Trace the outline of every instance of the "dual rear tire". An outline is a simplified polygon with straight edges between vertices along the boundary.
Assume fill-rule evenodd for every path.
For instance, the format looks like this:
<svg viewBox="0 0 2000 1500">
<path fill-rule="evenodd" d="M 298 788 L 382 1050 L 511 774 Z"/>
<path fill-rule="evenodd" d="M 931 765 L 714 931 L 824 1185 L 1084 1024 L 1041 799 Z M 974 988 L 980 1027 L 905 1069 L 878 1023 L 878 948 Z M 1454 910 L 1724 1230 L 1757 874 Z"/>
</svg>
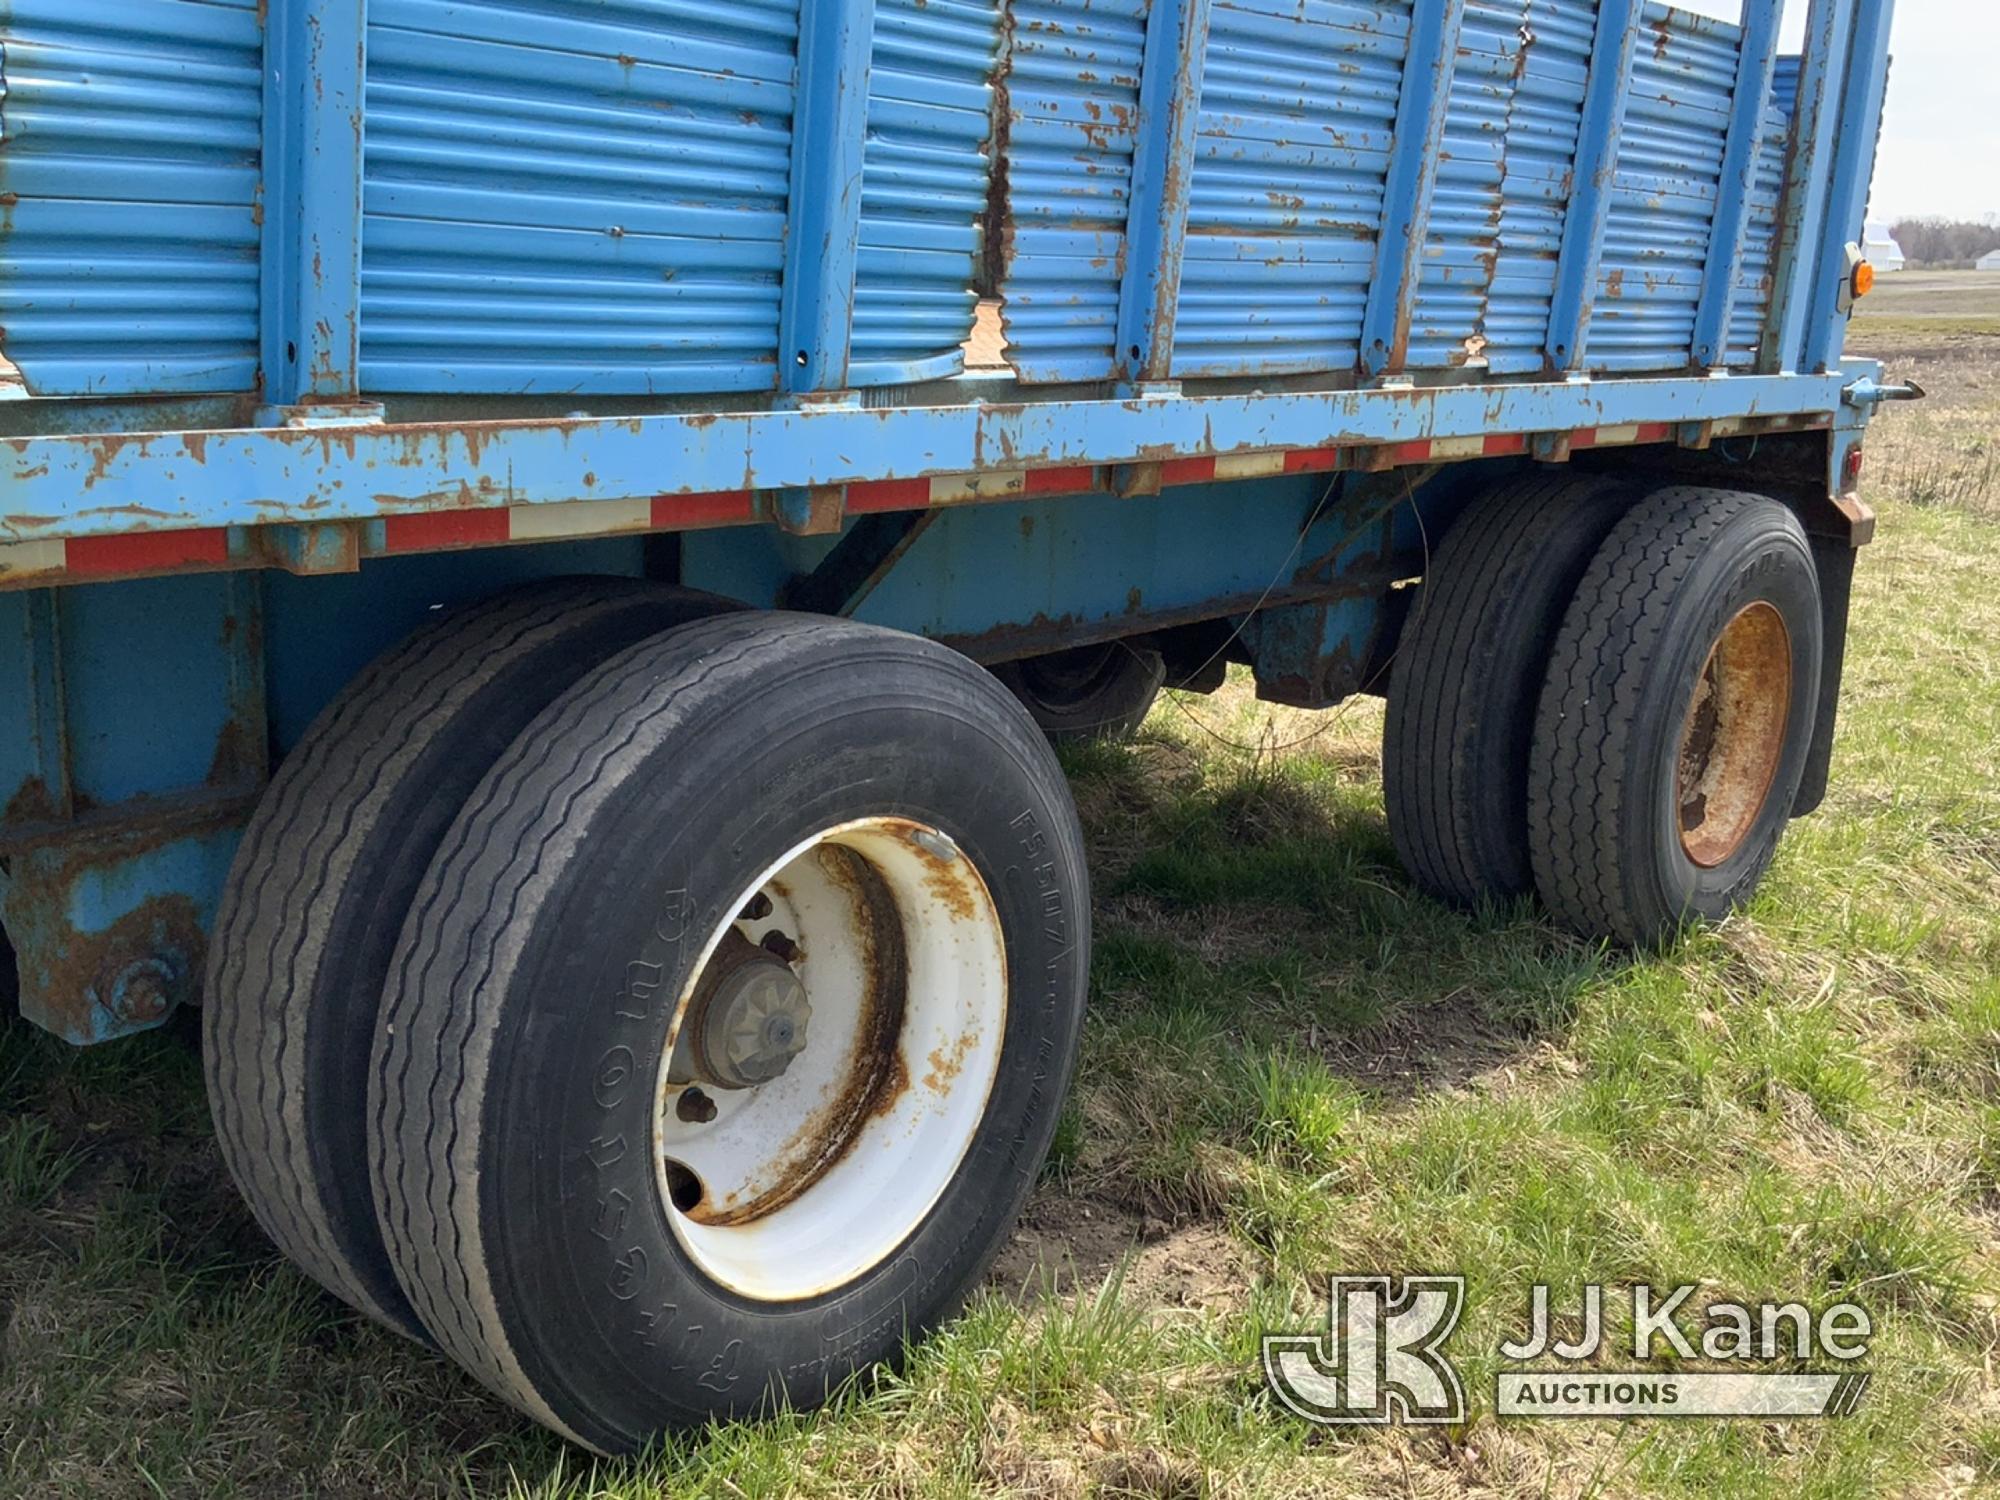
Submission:
<svg viewBox="0 0 2000 1500">
<path fill-rule="evenodd" d="M 1141 642 L 1115 640 L 995 665 L 993 674 L 1015 695 L 1054 744 L 1062 745 L 1124 739 L 1136 733 L 1153 707 L 1166 681 L 1166 666 L 1161 652 Z"/>
<path fill-rule="evenodd" d="M 634 1451 L 663 1429 L 786 1402 L 808 1404 L 951 1314 L 1002 1242 L 1045 1155 L 1075 1061 L 1088 960 L 1088 894 L 1080 828 L 1043 729 L 991 675 L 916 638 L 819 617 L 744 613 L 677 591 L 597 579 L 544 585 L 439 621 L 362 675 L 289 757 L 248 830 L 216 924 L 203 1018 L 210 1091 L 224 1157 L 265 1229 L 307 1272 L 374 1319 L 450 1353 L 495 1391 L 553 1429 L 607 1454 Z M 1774 501 L 1735 492 L 1674 488 L 1641 498 L 1597 481 L 1563 478 L 1494 495 L 1439 551 L 1392 684 L 1385 776 L 1396 843 L 1423 885 L 1460 904 L 1537 890 L 1557 918 L 1584 935 L 1641 945 L 1740 903 L 1767 868 L 1805 773 L 1823 650 L 1818 579 L 1799 523 Z"/>
<path fill-rule="evenodd" d="M 1075 1059 L 1088 954 L 1086 879 L 1074 809 L 1045 738 L 995 681 L 960 656 L 912 637 L 817 617 L 713 613 L 711 602 L 650 589 L 661 619 L 616 651 L 578 648 L 554 691 L 523 688 L 512 722 L 478 731 L 462 713 L 430 732 L 456 776 L 429 780 L 445 815 L 411 828 L 415 850 L 353 841 L 354 783 L 376 786 L 381 771 L 344 770 L 362 720 L 388 726 L 424 718 L 391 659 L 355 686 L 293 754 L 231 877 L 208 992 L 210 1086 L 230 1168 L 273 1237 L 324 1284 L 388 1325 L 433 1342 L 538 1421 L 601 1452 L 631 1452 L 663 1429 L 786 1402 L 808 1404 L 953 1312 L 1005 1237 L 1044 1157 Z M 323 951 L 334 923 L 389 936 L 335 983 L 287 982 L 288 954 Z M 495 634 L 477 617 L 437 628 L 404 667 Z M 318 1156 L 298 1144 L 308 1115 L 338 1134 Z M 347 901 L 378 913 L 377 929 L 341 915 Z M 318 902 L 271 895 L 310 884 Z"/>
<path fill-rule="evenodd" d="M 1460 907 L 1537 893 L 1556 920 L 1579 935 L 1643 948 L 1692 921 L 1720 919 L 1748 899 L 1769 867 L 1792 813 L 1812 747 L 1824 647 L 1820 586 L 1810 547 L 1795 515 L 1770 498 L 1739 492 L 1680 486 L 1642 495 L 1601 478 L 1530 479 L 1488 496 L 1448 536 L 1431 568 L 1392 683 L 1383 767 L 1392 834 L 1408 870 L 1425 890 Z"/>
</svg>

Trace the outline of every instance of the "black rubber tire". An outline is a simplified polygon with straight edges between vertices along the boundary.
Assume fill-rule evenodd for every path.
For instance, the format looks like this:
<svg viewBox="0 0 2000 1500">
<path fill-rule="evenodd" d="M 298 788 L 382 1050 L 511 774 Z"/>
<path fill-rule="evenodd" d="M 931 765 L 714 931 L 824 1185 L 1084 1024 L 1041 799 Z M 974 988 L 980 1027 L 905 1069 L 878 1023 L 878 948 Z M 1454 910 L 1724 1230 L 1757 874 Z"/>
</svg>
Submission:
<svg viewBox="0 0 2000 1500">
<path fill-rule="evenodd" d="M 1553 917 L 1579 935 L 1643 948 L 1659 943 L 1691 919 L 1717 920 L 1749 898 L 1769 866 L 1788 823 L 1811 746 L 1825 641 L 1819 583 L 1808 542 L 1797 519 L 1776 500 L 1739 492 L 1676 486 L 1651 495 L 1612 530 L 1586 575 L 1556 643 L 1537 717 L 1530 778 L 1529 823 L 1537 885 Z M 1789 636 L 1790 678 L 1788 717 L 1768 790 L 1740 846 L 1712 869 L 1697 864 L 1682 845 L 1677 765 L 1690 706 L 1717 639 L 1742 610 L 1760 600 L 1778 610 Z"/>
<path fill-rule="evenodd" d="M 1142 726 L 1165 682 L 1166 668 L 1161 652 L 1139 643 L 1114 641 L 996 665 L 991 671 L 1019 699 L 1052 742 L 1059 744 L 1129 738 Z"/>
<path fill-rule="evenodd" d="M 1384 797 L 1392 839 L 1408 873 L 1430 895 L 1461 908 L 1526 895 L 1534 889 L 1527 830 L 1528 765 L 1535 716 L 1551 648 L 1579 583 L 1604 538 L 1637 497 L 1624 483 L 1610 477 L 1559 474 L 1513 479 L 1479 499 L 1441 541 L 1398 649 L 1389 691 L 1383 755 Z"/>
<path fill-rule="evenodd" d="M 534 584 L 438 618 L 370 666 L 326 709 L 283 763 L 251 819 L 223 895 L 209 950 L 204 990 L 203 1047 L 211 1108 L 223 1157 L 259 1222 L 282 1250 L 330 1291 L 390 1328 L 424 1339 L 384 1252 L 365 1165 L 367 1070 L 382 986 L 405 915 L 437 844 L 480 779 L 530 720 L 583 674 L 640 640 L 730 605 L 707 596 L 619 578 L 567 578 Z"/>
<path fill-rule="evenodd" d="M 603 1453 L 632 1452 L 662 1430 L 782 1402 L 809 1407 L 854 1370 L 885 1359 L 956 1309 L 1003 1240 L 1038 1175 L 1074 1065 L 1089 958 L 1087 878 L 1074 806 L 1050 748 L 1018 706 L 967 658 L 915 637 L 822 617 L 773 614 L 701 622 L 624 654 L 580 684 L 532 724 L 466 807 L 434 863 L 400 949 L 372 1067 L 371 1160 L 388 1245 L 407 1292 L 442 1346 L 496 1392 L 554 1430 Z M 661 967 L 656 994 L 679 995 L 707 937 L 749 878 L 815 832 L 871 814 L 917 817 L 948 833 L 985 877 L 1001 914 L 1010 983 L 998 1076 L 964 1163 L 927 1218 L 883 1263 L 828 1294 L 802 1301 L 748 1302 L 710 1280 L 680 1248 L 660 1199 L 651 1148 L 658 1062 L 622 1065 L 607 1092 L 606 1056 L 660 1059 L 674 1006 L 614 1007 L 634 953 Z M 627 1204 L 615 1242 L 597 1235 L 600 1209 Z"/>
</svg>

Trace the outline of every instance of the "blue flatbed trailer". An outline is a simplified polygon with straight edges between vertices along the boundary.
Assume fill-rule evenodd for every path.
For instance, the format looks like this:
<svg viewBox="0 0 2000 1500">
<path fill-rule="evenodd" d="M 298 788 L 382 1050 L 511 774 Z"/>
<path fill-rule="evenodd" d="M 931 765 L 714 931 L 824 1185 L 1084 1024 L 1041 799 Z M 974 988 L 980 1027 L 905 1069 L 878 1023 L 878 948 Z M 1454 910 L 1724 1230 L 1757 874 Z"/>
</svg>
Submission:
<svg viewBox="0 0 2000 1500">
<path fill-rule="evenodd" d="M 856 651 L 856 701 L 911 635 L 953 648 L 898 669 L 958 704 L 912 742 L 1007 741 L 1000 688 L 947 663 L 985 664 L 1058 736 L 1130 724 L 1163 683 L 1210 690 L 1235 661 L 1269 700 L 1321 708 L 1363 691 L 1390 696 L 1390 823 L 1420 885 L 1461 902 L 1535 889 L 1578 932 L 1635 942 L 1738 901 L 1827 780 L 1853 559 L 1873 530 L 1857 481 L 1881 371 L 1842 354 L 1885 90 L 1892 0 L 1812 0 L 1803 56 L 1780 57 L 1776 0 L 1728 24 L 1646 0 L 68 0 L 10 0 L 0 21 L 0 905 L 26 1018 L 80 1044 L 131 1034 L 203 1001 L 225 1155 L 278 1243 L 364 1312 L 437 1341 L 539 1420 L 604 1450 L 787 1386 L 796 1400 L 938 1315 L 1011 1218 L 1068 1077 L 1089 920 L 1069 809 L 1040 762 L 989 866 L 952 810 L 876 786 L 845 822 L 792 831 L 855 890 L 847 927 L 888 922 L 857 1012 L 919 1025 L 930 990 L 1026 1016 L 1040 974 L 1051 1006 L 1014 1153 L 933 1277 L 912 1249 L 947 1220 L 984 1137 L 939 1145 L 940 1182 L 891 1155 L 918 1204 L 889 1245 L 826 1282 L 784 1260 L 845 1263 L 783 1239 L 800 1211 L 876 1214 L 861 1123 L 781 1187 L 701 1143 L 803 1079 L 840 987 L 808 941 L 835 897 L 787 867 L 712 876 L 744 897 L 684 958 L 631 956 L 617 1014 L 668 1029 L 585 1060 L 584 1094 L 654 1098 L 651 1195 L 602 1185 L 611 1136 L 590 1131 L 539 1187 L 613 1248 L 600 1307 L 512 1271 L 597 1329 L 644 1399 L 619 1405 L 549 1351 L 488 1261 L 423 1262 L 409 1204 L 464 1224 L 499 1211 L 448 1169 L 400 1164 L 382 1072 L 406 1037 L 514 994 L 499 977 L 426 989 L 409 966 L 449 940 L 440 883 L 510 765 L 586 721 L 624 651 L 673 650 L 627 685 L 634 715 L 689 663 Z M 414 852 L 370 844 L 362 746 L 404 732 L 464 783 L 402 789 Z M 789 1309 L 857 1306 L 851 1323 L 717 1341 L 676 1277 Z M 927 944 L 922 918 L 991 916 L 997 947 L 956 970 Z M 702 796 L 755 809 L 794 783 L 745 770 Z M 1000 1099 L 1018 1046 L 956 1038 Z M 681 942 L 703 898 L 677 885 L 649 940 Z M 527 916 L 478 931 L 496 953 L 540 942 Z M 1005 908 L 1025 877 L 1046 921 L 1032 942 Z M 622 814 L 690 821 L 679 787 Z M 896 838 L 941 864 L 908 888 Z M 342 1096 L 312 1058 L 347 1046 Z M 551 801 L 539 838 L 583 840 Z M 728 1056 L 722 1017 L 766 1040 Z"/>
</svg>

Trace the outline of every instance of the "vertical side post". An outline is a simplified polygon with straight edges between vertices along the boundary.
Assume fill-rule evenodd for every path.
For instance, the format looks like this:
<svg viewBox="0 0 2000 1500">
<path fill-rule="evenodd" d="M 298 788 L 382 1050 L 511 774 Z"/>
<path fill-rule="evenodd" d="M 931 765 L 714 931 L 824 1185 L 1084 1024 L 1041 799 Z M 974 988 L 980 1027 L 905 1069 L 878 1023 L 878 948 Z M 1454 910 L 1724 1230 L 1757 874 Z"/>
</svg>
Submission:
<svg viewBox="0 0 2000 1500">
<path fill-rule="evenodd" d="M 1893 0 L 1857 0 L 1836 150 L 1830 173 L 1829 200 L 1818 252 L 1813 299 L 1807 329 L 1807 347 L 1801 369 L 1818 372 L 1829 370 L 1842 344 L 1847 317 L 1843 281 L 1849 274 L 1846 246 L 1864 235 L 1865 219 L 1877 157 L 1888 78 Z"/>
<path fill-rule="evenodd" d="M 1121 289 L 1114 367 L 1124 384 L 1161 382 L 1170 375 L 1212 0 L 1152 0 L 1142 62 L 1136 141 L 1126 229 L 1126 263 Z"/>
<path fill-rule="evenodd" d="M 1450 101 L 1450 90 L 1464 18 L 1464 0 L 1415 7 L 1385 186 L 1384 211 L 1362 330 L 1362 367 L 1370 378 L 1400 371 L 1405 366 Z"/>
<path fill-rule="evenodd" d="M 1546 351 L 1552 371 L 1578 371 L 1584 362 L 1591 309 L 1596 295 L 1638 35 L 1639 0 L 1602 0 L 1595 34 L 1551 310 Z"/>
<path fill-rule="evenodd" d="M 282 414 L 287 408 L 351 402 L 358 394 L 364 87 L 367 0 L 269 0 L 266 12 L 260 311 L 264 405 Z"/>
<path fill-rule="evenodd" d="M 18 669 L 8 672 L 9 686 L 22 691 L 8 736 L 10 743 L 0 746 L 0 790 L 8 809 L 0 818 L 0 831 L 10 822 L 68 821 L 77 811 L 62 643 L 61 593 L 53 588 L 23 591 L 0 608 L 0 620 L 19 629 L 14 639 L 20 650 Z"/>
<path fill-rule="evenodd" d="M 875 0 L 801 0 L 788 224 L 781 301 L 777 376 L 782 393 L 792 396 L 841 391 L 848 383 L 862 206 L 865 136 L 875 25 Z"/>
<path fill-rule="evenodd" d="M 1819 241 L 1825 217 L 1828 168 L 1833 155 L 1855 0 L 1813 0 L 1808 20 L 1806 47 L 1788 156 L 1786 181 L 1779 209 L 1773 267 L 1773 285 L 1758 368 L 1767 374 L 1798 368 L 1805 325 L 1812 301 L 1812 282 L 1817 273 Z"/>
<path fill-rule="evenodd" d="M 1744 256 L 1744 242 L 1759 165 L 1763 117 L 1770 101 L 1783 0 L 1747 0 L 1738 73 L 1719 183 L 1718 201 L 1706 261 L 1706 275 L 1696 320 L 1691 362 L 1696 369 L 1720 368 L 1727 363 L 1729 333 Z"/>
</svg>

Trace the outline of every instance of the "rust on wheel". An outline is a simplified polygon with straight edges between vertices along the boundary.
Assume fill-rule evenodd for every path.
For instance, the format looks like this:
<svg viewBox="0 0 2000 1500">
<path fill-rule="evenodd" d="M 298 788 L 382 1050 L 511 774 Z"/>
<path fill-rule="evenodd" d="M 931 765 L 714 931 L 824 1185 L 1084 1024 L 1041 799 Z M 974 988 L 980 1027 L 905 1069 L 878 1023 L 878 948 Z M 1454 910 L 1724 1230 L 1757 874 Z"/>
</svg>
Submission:
<svg viewBox="0 0 2000 1500">
<path fill-rule="evenodd" d="M 1741 610 L 1727 625 L 1711 651 L 1686 714 L 1678 756 L 1678 812 L 1681 843 L 1688 857 L 1703 868 L 1717 868 L 1736 854 L 1755 825 L 1774 785 L 1786 744 L 1792 696 L 1793 644 L 1782 614 L 1770 604 L 1758 601 Z"/>
</svg>

